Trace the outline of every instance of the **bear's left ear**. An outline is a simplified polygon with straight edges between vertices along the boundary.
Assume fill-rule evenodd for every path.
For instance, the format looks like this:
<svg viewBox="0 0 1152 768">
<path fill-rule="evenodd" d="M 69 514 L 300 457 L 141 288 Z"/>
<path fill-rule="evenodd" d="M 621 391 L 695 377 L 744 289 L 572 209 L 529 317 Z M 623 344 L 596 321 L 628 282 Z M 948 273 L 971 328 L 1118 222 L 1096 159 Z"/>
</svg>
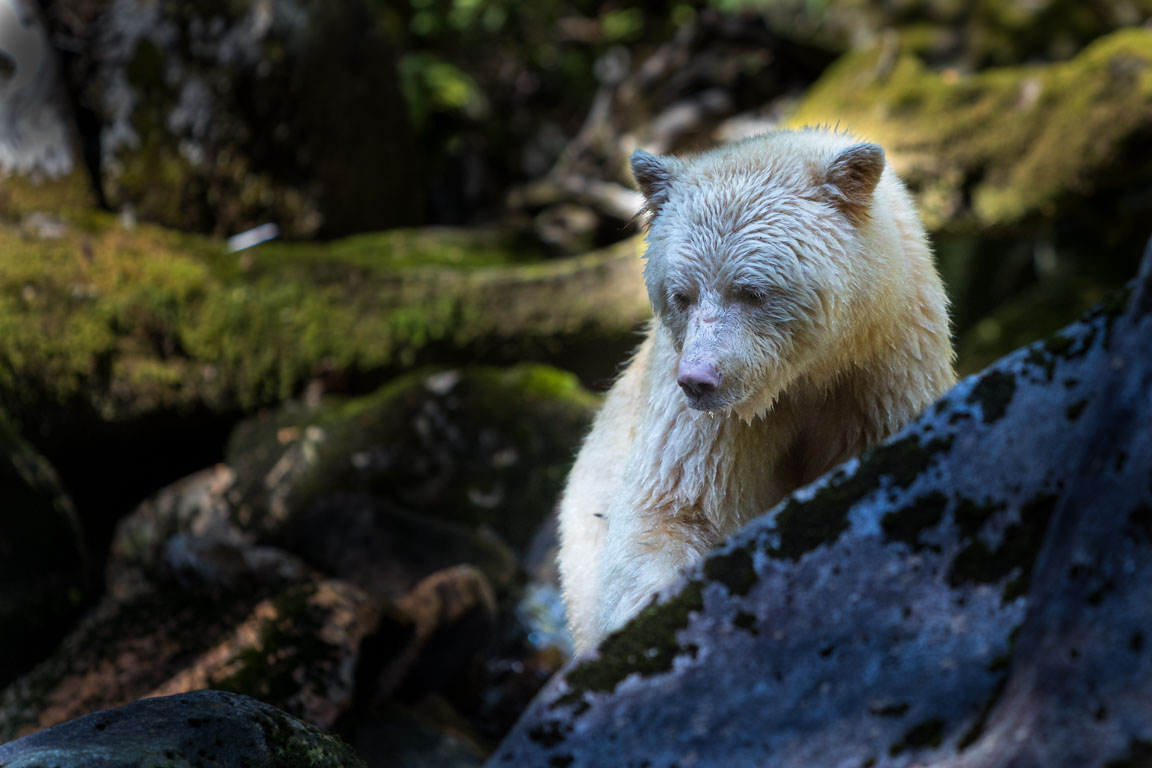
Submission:
<svg viewBox="0 0 1152 768">
<path fill-rule="evenodd" d="M 652 215 L 657 215 L 667 201 L 672 183 L 681 167 L 681 162 L 675 157 L 654 155 L 638 148 L 630 158 L 631 169 L 639 190 L 645 198 L 645 210 Z"/>
<path fill-rule="evenodd" d="M 869 203 L 885 167 L 885 156 L 882 147 L 872 143 L 859 143 L 848 147 L 840 152 L 825 169 L 823 189 L 832 204 L 839 208 L 855 222 L 866 217 Z"/>
</svg>

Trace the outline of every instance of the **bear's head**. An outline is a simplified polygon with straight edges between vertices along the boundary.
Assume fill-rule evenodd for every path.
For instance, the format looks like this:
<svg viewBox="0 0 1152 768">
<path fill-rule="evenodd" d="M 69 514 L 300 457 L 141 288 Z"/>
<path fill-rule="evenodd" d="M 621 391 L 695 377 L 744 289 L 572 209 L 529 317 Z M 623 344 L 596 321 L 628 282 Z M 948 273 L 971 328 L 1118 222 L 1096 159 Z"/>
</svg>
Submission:
<svg viewBox="0 0 1152 768">
<path fill-rule="evenodd" d="M 684 159 L 635 151 L 630 164 L 650 218 L 645 278 L 652 308 L 680 356 L 676 378 L 692 409 L 733 412 L 747 420 L 765 413 L 792 382 L 821 368 L 839 338 L 843 338 L 859 307 L 853 307 L 873 272 L 864 231 L 871 225 L 874 193 L 886 166 L 881 147 L 820 131 L 780 131 Z"/>
</svg>

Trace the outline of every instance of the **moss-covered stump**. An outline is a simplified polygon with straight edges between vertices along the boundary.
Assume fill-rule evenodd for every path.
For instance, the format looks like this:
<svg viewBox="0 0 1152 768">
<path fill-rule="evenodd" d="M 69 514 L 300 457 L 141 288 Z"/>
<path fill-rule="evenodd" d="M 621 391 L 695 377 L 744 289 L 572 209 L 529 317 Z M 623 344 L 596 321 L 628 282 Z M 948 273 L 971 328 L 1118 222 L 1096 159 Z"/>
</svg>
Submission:
<svg viewBox="0 0 1152 768">
<path fill-rule="evenodd" d="M 255 581 L 229 591 L 201 589 L 157 590 L 126 600 L 107 599 L 91 612 L 46 661 L 0 693 L 0 740 L 14 738 L 91 712 L 141 698 L 212 687 L 255 696 L 321 726 L 330 726 L 352 703 L 355 665 L 363 638 L 376 629 L 380 606 L 349 583 L 312 577 L 276 587 Z"/>
<path fill-rule="evenodd" d="M 323 400 L 315 409 L 293 406 L 250 420 L 235 430 L 226 457 L 238 476 L 236 509 L 240 525 L 307 547 L 320 531 L 310 507 L 329 494 L 351 491 L 376 496 L 435 519 L 492 528 L 516 548 L 523 548 L 553 507 L 577 446 L 598 401 L 572 375 L 544 366 L 524 365 L 506 369 L 482 368 L 418 372 L 405 376 L 364 398 Z"/>
<path fill-rule="evenodd" d="M 648 312 L 637 239 L 585 256 L 558 261 L 528 261 L 501 236 L 483 232 L 397 231 L 323 244 L 280 245 L 229 255 L 218 242 L 144 226 L 127 229 L 111 217 L 92 216 L 70 222 L 49 237 L 0 225 L 0 400 L 30 423 L 29 430 L 65 441 L 85 418 L 122 424 L 161 413 L 232 413 L 278 403 L 314 379 L 372 380 L 419 361 L 541 357 L 581 341 L 627 341 Z"/>
<path fill-rule="evenodd" d="M 53 765 L 81 768 L 116 768 L 140 765 L 186 768 L 207 765 L 229 768 L 363 768 L 364 764 L 344 742 L 271 706 L 244 696 L 218 691 L 200 691 L 140 701 L 94 713 L 0 746 L 0 763 L 9 768 L 36 768 Z"/>
<path fill-rule="evenodd" d="M 78 614 L 88 596 L 90 575 L 76 512 L 51 466 L 24 441 L 0 411 L 0 564 L 0 645 L 0 687 L 48 652 Z"/>
<path fill-rule="evenodd" d="M 579 659 L 553 680 L 492 759 L 489 765 L 780 765 L 1104 767 L 1146 760 L 1152 737 L 1147 694 L 1152 678 L 1147 607 L 1152 596 L 1152 357 L 1152 244 L 1132 298 L 1101 309 L 1044 342 L 1025 348 L 961 383 L 908 429 L 789 498 L 711 555 L 587 658 Z"/>
</svg>

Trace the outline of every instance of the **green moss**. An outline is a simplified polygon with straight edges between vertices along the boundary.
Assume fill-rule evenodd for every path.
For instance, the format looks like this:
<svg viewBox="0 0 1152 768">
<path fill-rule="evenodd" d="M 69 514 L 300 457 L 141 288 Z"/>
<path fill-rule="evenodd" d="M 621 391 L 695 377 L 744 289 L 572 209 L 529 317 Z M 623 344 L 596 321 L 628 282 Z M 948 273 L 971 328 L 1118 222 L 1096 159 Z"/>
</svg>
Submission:
<svg viewBox="0 0 1152 768">
<path fill-rule="evenodd" d="M 1002 598 L 1007 602 L 1025 594 L 1029 586 L 1032 569 L 1039 554 L 1058 497 L 1053 495 L 1041 495 L 1021 507 L 1018 520 L 1004 530 L 999 545 L 993 549 L 981 538 L 973 536 L 971 541 L 954 559 L 948 575 L 949 582 L 954 586 L 971 583 L 997 583 L 1015 574 L 1005 585 Z"/>
<path fill-rule="evenodd" d="M 91 183 L 81 168 L 76 168 L 72 172 L 53 179 L 32 179 L 24 176 L 6 175 L 0 182 L 0 221 L 21 222 L 27 215 L 35 213 L 46 214 L 54 218 L 83 216 L 95 207 L 96 202 Z"/>
<path fill-rule="evenodd" d="M 741 611 L 736 614 L 732 621 L 733 626 L 748 632 L 753 635 L 759 635 L 757 627 L 758 621 L 754 614 Z"/>
<path fill-rule="evenodd" d="M 235 670 L 211 683 L 210 688 L 246 695 L 291 711 L 295 699 L 303 694 L 324 689 L 326 681 L 339 657 L 339 649 L 323 640 L 321 634 L 326 618 L 324 609 L 311 602 L 316 590 L 314 586 L 307 585 L 292 588 L 273 599 L 273 616 L 263 620 L 259 629 L 257 643 L 241 651 L 229 664 Z"/>
<path fill-rule="evenodd" d="M 1002 419 L 1015 393 L 1016 383 L 1014 375 L 997 370 L 993 370 L 981 376 L 972 389 L 966 401 L 971 404 L 978 404 L 981 409 L 982 418 L 985 424 L 991 424 Z"/>
<path fill-rule="evenodd" d="M 949 502 L 948 497 L 938 491 L 917 497 L 909 505 L 886 513 L 881 520 L 881 526 L 889 538 L 905 542 L 915 550 L 923 549 L 918 539 L 921 532 L 938 524 L 941 520 Z"/>
<path fill-rule="evenodd" d="M 911 749 L 932 748 L 940 746 L 942 739 L 944 723 L 940 720 L 935 719 L 925 721 L 915 726 L 905 733 L 901 740 L 889 746 L 889 754 L 894 756 Z"/>
<path fill-rule="evenodd" d="M 625 627 L 610 635 L 601 644 L 598 657 L 579 664 L 565 676 L 570 692 L 553 703 L 554 707 L 574 705 L 581 700 L 586 692 L 612 692 L 620 682 L 630 675 L 650 676 L 671 670 L 675 658 L 684 655 L 695 655 L 696 646 L 680 644 L 676 636 L 677 632 L 687 626 L 691 614 L 703 608 L 702 581 L 689 581 L 679 594 L 662 603 L 649 605 Z"/>
<path fill-rule="evenodd" d="M 981 504 L 969 499 L 961 499 L 956 506 L 953 515 L 954 522 L 960 530 L 962 538 L 970 538 L 976 535 L 988 520 L 995 514 L 1005 508 L 1003 504 Z"/>
<path fill-rule="evenodd" d="M 753 558 L 748 549 L 741 547 L 728 553 L 713 555 L 706 560 L 703 566 L 704 575 L 709 581 L 718 582 L 724 584 L 732 595 L 746 595 L 759 579 L 754 567 Z"/>
<path fill-rule="evenodd" d="M 64 236 L 46 240 L 0 225 L 0 397 L 21 413 L 54 413 L 79 402 L 109 420 L 128 419 L 160 409 L 248 410 L 284 400 L 314 376 L 336 369 L 351 377 L 394 370 L 427 355 L 451 356 L 509 345 L 541 351 L 566 338 L 629 333 L 648 311 L 639 279 L 638 241 L 577 259 L 544 263 L 516 263 L 523 253 L 499 255 L 502 239 L 486 233 L 474 235 L 484 246 L 470 251 L 471 234 L 462 232 L 386 233 L 327 244 L 281 246 L 228 255 L 217 241 L 146 226 L 124 229 L 111 217 L 92 216 L 79 223 L 70 219 Z M 560 380 L 528 381 L 541 388 L 569 386 Z"/>
<path fill-rule="evenodd" d="M 865 498 L 885 484 L 893 488 L 906 488 L 930 465 L 937 453 L 951 446 L 951 437 L 922 442 L 918 435 L 910 436 L 882 445 L 865 455 L 854 473 L 849 476 L 842 470 L 836 472 L 828 483 L 807 501 L 790 500 L 776 516 L 775 520 L 779 535 L 779 543 L 767 552 L 774 557 L 795 560 L 819 546 L 835 540 L 848 528 L 848 512 L 853 504 Z"/>
<path fill-rule="evenodd" d="M 1115 162 L 1127 139 L 1148 124 L 1152 110 L 1152 29 L 1126 29 L 1104 36 L 1070 61 L 1048 65 L 990 69 L 967 75 L 929 70 L 915 55 L 880 45 L 873 49 L 849 54 L 833 65 L 809 92 L 790 121 L 793 125 L 838 123 L 884 145 L 897 169 L 918 193 L 921 212 L 929 229 L 973 230 L 1016 223 L 1030 216 L 1050 214 L 1055 204 L 1072 191 L 1083 190 L 1095 171 Z"/>
<path fill-rule="evenodd" d="M 264 733 L 272 764 L 286 768 L 312 768 L 316 766 L 359 766 L 363 768 L 365 764 L 350 747 L 338 738 L 325 733 L 319 729 L 296 720 L 282 713 L 267 710 L 256 716 L 257 723 Z"/>
</svg>

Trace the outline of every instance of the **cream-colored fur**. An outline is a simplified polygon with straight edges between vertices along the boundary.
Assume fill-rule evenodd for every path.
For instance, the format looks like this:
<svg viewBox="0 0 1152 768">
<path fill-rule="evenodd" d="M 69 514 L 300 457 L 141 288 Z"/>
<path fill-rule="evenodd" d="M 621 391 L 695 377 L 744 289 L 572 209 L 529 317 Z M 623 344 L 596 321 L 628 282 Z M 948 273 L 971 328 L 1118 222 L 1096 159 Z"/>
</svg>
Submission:
<svg viewBox="0 0 1152 768">
<path fill-rule="evenodd" d="M 632 167 L 651 215 L 645 276 L 656 317 L 636 355 L 610 391 L 573 468 L 560 507 L 561 546 L 559 562 L 569 622 L 580 653 L 633 616 L 656 591 L 738 527 L 775 505 L 782 497 L 897 430 L 954 383 L 945 295 L 913 203 L 877 147 L 838 133 L 809 129 L 771 133 L 684 160 L 636 152 Z M 697 391 L 678 385 L 702 370 L 714 372 L 718 386 Z"/>
</svg>

